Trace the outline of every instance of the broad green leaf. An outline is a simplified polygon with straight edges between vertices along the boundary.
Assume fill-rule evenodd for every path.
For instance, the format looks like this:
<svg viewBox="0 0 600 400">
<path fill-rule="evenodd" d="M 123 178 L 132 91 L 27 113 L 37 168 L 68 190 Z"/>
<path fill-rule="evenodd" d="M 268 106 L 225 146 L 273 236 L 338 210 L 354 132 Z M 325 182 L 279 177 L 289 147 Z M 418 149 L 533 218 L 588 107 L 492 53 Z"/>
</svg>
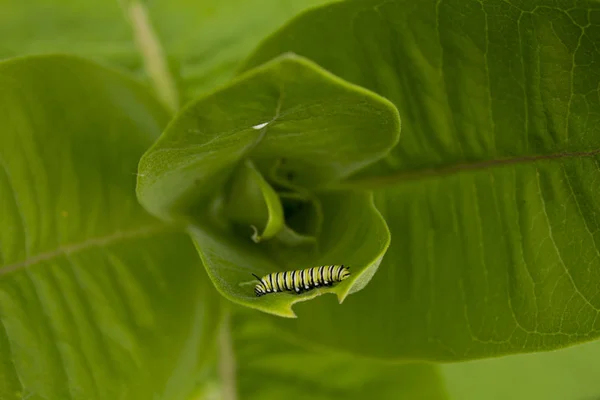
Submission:
<svg viewBox="0 0 600 400">
<path fill-rule="evenodd" d="M 392 0 L 343 2 L 307 12 L 265 40 L 245 66 L 249 68 L 282 53 L 291 51 L 309 58 L 338 76 L 385 96 L 397 106 L 403 121 L 403 137 L 385 160 L 339 188 L 373 189 L 377 207 L 382 213 L 392 233 L 391 245 L 376 276 L 365 290 L 348 299 L 344 308 L 335 308 L 325 299 L 298 307 L 299 321 L 277 321 L 307 340 L 366 355 L 398 359 L 453 360 L 557 348 L 600 336 L 600 307 L 599 194 L 596 183 L 599 178 L 598 157 L 600 146 L 600 49 L 600 3 L 585 1 L 424 1 Z M 322 43 L 336 43 L 334 51 Z"/>
<path fill-rule="evenodd" d="M 448 399 L 438 367 L 430 364 L 409 363 L 405 364 L 388 364 L 360 358 L 349 355 L 316 350 L 289 339 L 253 313 L 246 312 L 233 318 L 231 325 L 236 368 L 238 372 L 237 385 L 238 397 L 242 399 L 274 400 L 287 398 L 297 400 L 363 399 L 370 398 L 385 400 L 407 400 L 422 399 L 437 400 Z"/>
<path fill-rule="evenodd" d="M 440 368 L 451 399 L 464 400 L 477 400 L 481 399 L 498 400 L 512 399 L 519 400 L 541 399 L 548 400 L 597 400 L 600 396 L 600 383 L 597 372 L 600 367 L 600 342 L 597 341 L 556 351 L 517 355 L 445 365 Z"/>
<path fill-rule="evenodd" d="M 153 98 L 128 78 L 79 58 L 58 56 L 40 56 L 10 60 L 0 64 L 0 215 L 0 398 L 5 399 L 185 399 L 195 389 L 197 377 L 206 366 L 206 356 L 213 343 L 217 311 L 211 283 L 203 277 L 204 272 L 189 238 L 176 226 L 168 225 L 148 215 L 135 200 L 136 167 L 140 156 L 159 134 L 166 121 L 166 113 Z"/>
<path fill-rule="evenodd" d="M 175 118 L 155 145 L 141 158 L 138 181 L 138 195 L 141 203 L 152 213 L 165 219 L 183 219 L 190 223 L 190 230 L 207 269 L 217 288 L 231 300 L 280 315 L 293 316 L 291 305 L 324 292 L 336 292 L 340 301 L 350 293 L 363 287 L 374 273 L 388 244 L 388 232 L 384 222 L 373 207 L 371 197 L 363 193 L 343 192 L 317 197 L 310 189 L 325 187 L 382 158 L 397 141 L 400 126 L 396 110 L 386 101 L 369 92 L 340 80 L 307 60 L 287 54 L 243 75 L 229 85 L 190 104 Z M 288 194 L 307 198 L 308 212 L 295 211 L 300 220 L 288 215 L 286 221 L 295 236 L 278 224 L 283 233 L 262 246 L 250 242 L 250 225 L 241 234 L 232 223 L 242 221 L 232 217 L 229 187 L 240 179 L 239 164 L 251 159 L 264 179 L 277 186 L 287 206 L 292 199 Z M 322 264 L 344 264 L 353 267 L 353 276 L 342 285 L 301 295 L 275 294 L 255 299 L 251 273 L 261 274 Z M 303 233 L 318 239 L 309 252 L 290 245 Z M 249 194 L 235 200 L 236 207 L 248 207 L 257 197 Z M 270 214 L 263 210 L 256 213 L 265 227 Z M 239 214 L 248 214 L 244 208 Z"/>
</svg>

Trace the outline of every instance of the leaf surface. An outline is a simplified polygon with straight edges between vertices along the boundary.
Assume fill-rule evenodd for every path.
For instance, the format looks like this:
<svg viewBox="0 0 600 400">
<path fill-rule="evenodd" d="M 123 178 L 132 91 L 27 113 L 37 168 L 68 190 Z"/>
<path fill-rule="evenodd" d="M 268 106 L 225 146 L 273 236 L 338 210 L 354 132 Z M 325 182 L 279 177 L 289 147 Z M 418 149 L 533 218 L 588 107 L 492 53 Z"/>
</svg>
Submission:
<svg viewBox="0 0 600 400">
<path fill-rule="evenodd" d="M 146 28 L 131 22 L 128 8 L 133 2 L 142 5 L 152 33 L 156 36 L 184 99 L 189 100 L 203 92 L 225 82 L 233 76 L 240 63 L 261 39 L 297 13 L 309 7 L 323 4 L 329 0 L 209 0 L 200 2 L 187 0 L 115 0 L 111 1 L 97 0 L 33 0 L 26 2 L 18 0 L 4 0 L 0 17 L 0 58 L 43 53 L 69 53 L 91 58 L 134 73 L 145 80 L 149 75 L 144 65 L 143 52 L 135 36 Z"/>
<path fill-rule="evenodd" d="M 343 2 L 306 12 L 266 39 L 246 63 L 246 69 L 289 51 L 307 57 L 342 78 L 385 96 L 397 106 L 403 122 L 401 141 L 383 161 L 362 172 L 340 187 L 375 190 L 375 202 L 390 228 L 393 240 L 378 272 L 367 288 L 348 300 L 343 309 L 334 308 L 324 299 L 298 306 L 299 321 L 277 321 L 306 339 L 336 348 L 379 357 L 401 359 L 455 360 L 551 349 L 596 338 L 600 335 L 600 292 L 599 199 L 600 91 L 600 4 L 596 2 L 502 1 L 477 2 L 392 0 Z M 321 43 L 335 43 L 336 51 Z"/>
<path fill-rule="evenodd" d="M 228 191 L 225 208 L 229 218 L 237 223 L 251 227 L 254 232 L 251 238 L 257 243 L 264 239 L 268 239 L 274 236 L 283 229 L 284 221 L 284 213 L 282 205 L 277 193 L 251 162 L 247 160 L 238 166 L 239 170 L 231 183 L 231 187 Z"/>
<path fill-rule="evenodd" d="M 0 323 L 0 397 L 4 399 L 55 399 L 74 398 L 97 399 L 185 399 L 195 389 L 197 376 L 202 373 L 213 339 L 218 312 L 210 282 L 203 278 L 202 268 L 192 244 L 180 227 L 165 224 L 146 213 L 135 199 L 136 168 L 140 156 L 159 134 L 166 121 L 166 113 L 154 99 L 128 78 L 79 58 L 58 56 L 38 56 L 11 60 L 0 64 L 0 120 L 3 124 L 0 139 Z"/>
<path fill-rule="evenodd" d="M 143 74 L 142 60 L 135 46 L 132 33 L 118 1 L 91 0 L 83 2 L 76 0 L 32 0 L 25 3 L 18 0 L 3 0 L 0 18 L 0 59 L 28 55 L 54 53 L 67 53 L 96 59 L 138 74 Z"/>
<path fill-rule="evenodd" d="M 184 97 L 191 100 L 214 88 L 226 83 L 234 76 L 241 62 L 263 38 L 298 13 L 306 9 L 333 1 L 331 0 L 212 0 L 199 2 L 194 0 L 181 0 L 159 1 L 148 1 L 148 11 L 154 23 L 157 33 L 163 44 L 167 55 L 177 66 L 177 75 L 180 79 Z"/>
</svg>

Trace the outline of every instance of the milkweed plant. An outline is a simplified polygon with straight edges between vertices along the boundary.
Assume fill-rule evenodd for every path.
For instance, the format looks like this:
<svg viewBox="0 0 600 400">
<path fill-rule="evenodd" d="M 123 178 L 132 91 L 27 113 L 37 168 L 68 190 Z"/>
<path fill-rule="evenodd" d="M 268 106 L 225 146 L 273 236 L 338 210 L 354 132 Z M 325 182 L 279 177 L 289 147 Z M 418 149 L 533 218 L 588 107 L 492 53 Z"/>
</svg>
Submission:
<svg viewBox="0 0 600 400">
<path fill-rule="evenodd" d="M 503 399 L 578 400 L 600 398 L 600 104 L 600 3 L 596 0 L 214 0 L 28 1 L 6 0 L 0 7 L 0 400 L 134 399 L 173 400 L 365 399 L 497 400 Z"/>
</svg>

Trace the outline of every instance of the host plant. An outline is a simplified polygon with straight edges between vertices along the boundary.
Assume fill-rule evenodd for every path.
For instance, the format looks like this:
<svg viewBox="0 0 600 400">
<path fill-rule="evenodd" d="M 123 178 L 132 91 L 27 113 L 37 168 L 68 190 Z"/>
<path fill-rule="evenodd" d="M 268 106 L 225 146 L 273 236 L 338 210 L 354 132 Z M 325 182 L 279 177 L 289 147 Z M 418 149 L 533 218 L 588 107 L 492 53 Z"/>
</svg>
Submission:
<svg viewBox="0 0 600 400">
<path fill-rule="evenodd" d="M 448 363 L 560 349 L 600 337 L 600 191 L 596 187 L 600 174 L 600 5 L 596 0 L 479 0 L 215 1 L 82 1 L 7 1 L 0 16 L 0 399 L 29 399 L 435 399 L 492 398 L 489 387 L 457 388 L 469 369 L 448 369 Z M 338 284 L 299 295 L 284 293 L 254 296 L 255 275 L 333 264 L 350 266 L 352 277 Z M 600 393 L 598 381 L 577 373 L 578 384 L 547 384 L 558 389 L 534 388 L 535 374 L 520 387 L 505 381 L 528 372 L 490 359 L 490 374 L 504 381 L 498 398 L 582 398 Z M 535 364 L 544 382 L 566 361 L 597 371 L 597 347 Z"/>
</svg>

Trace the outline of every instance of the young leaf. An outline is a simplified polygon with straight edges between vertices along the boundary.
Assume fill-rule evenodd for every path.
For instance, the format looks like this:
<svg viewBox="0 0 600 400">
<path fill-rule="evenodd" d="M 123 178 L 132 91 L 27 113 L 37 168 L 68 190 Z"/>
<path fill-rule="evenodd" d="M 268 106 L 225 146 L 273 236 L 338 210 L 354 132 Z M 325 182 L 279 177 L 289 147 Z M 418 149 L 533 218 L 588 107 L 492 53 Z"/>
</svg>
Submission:
<svg viewBox="0 0 600 400">
<path fill-rule="evenodd" d="M 283 229 L 284 223 L 283 207 L 276 192 L 251 162 L 247 160 L 239 166 L 239 170 L 235 175 L 227 196 L 225 200 L 225 212 L 228 218 L 234 222 L 251 227 L 254 232 L 252 236 L 253 241 L 257 243 L 265 239 L 270 239 Z"/>
<path fill-rule="evenodd" d="M 190 210 L 215 198 L 240 162 L 250 157 L 264 174 L 284 159 L 288 173 L 293 173 L 294 185 L 307 188 L 319 188 L 340 180 L 383 157 L 397 143 L 400 123 L 395 108 L 384 99 L 368 91 L 340 80 L 308 60 L 292 55 L 286 55 L 269 62 L 243 75 L 225 87 L 189 104 L 171 123 L 157 142 L 145 153 L 140 162 L 137 191 L 141 203 L 152 213 L 167 219 L 189 215 Z"/>
<path fill-rule="evenodd" d="M 600 6 L 595 2 L 502 1 L 473 2 L 392 0 L 343 2 L 307 12 L 265 40 L 245 65 L 248 69 L 282 53 L 291 51 L 312 59 L 338 76 L 383 95 L 397 106 L 403 121 L 403 138 L 384 161 L 342 187 L 374 189 L 376 202 L 392 232 L 392 244 L 377 274 L 366 290 L 350 298 L 343 310 L 326 305 L 325 300 L 298 307 L 301 322 L 278 321 L 313 341 L 347 350 L 385 358 L 460 359 L 551 349 L 599 337 L 600 307 L 599 194 L 595 182 L 600 178 L 598 160 L 600 146 L 599 47 Z M 350 339 L 343 334 L 352 329 L 358 333 Z M 335 51 L 322 43 L 335 43 Z"/>
<path fill-rule="evenodd" d="M 280 316 L 296 317 L 291 305 L 307 300 L 328 292 L 336 293 L 340 303 L 351 293 L 361 290 L 374 275 L 389 244 L 389 233 L 384 221 L 374 207 L 370 194 L 342 193 L 323 195 L 319 198 L 324 210 L 323 232 L 317 237 L 320 247 L 318 253 L 298 254 L 292 249 L 282 246 L 272 249 L 256 246 L 244 238 L 202 225 L 191 227 L 190 232 L 209 274 L 218 290 L 226 297 L 234 302 Z M 282 293 L 274 293 L 258 298 L 254 295 L 254 286 L 258 283 L 251 274 L 262 276 L 273 272 L 306 268 L 315 265 L 331 265 L 342 264 L 349 266 L 351 271 L 351 277 L 332 288 L 319 288 L 301 295 Z"/>
<path fill-rule="evenodd" d="M 0 63 L 0 118 L 2 125 L 0 147 L 0 399 L 55 399 L 74 398 L 97 399 L 185 399 L 194 390 L 196 374 L 203 370 L 213 342 L 217 311 L 211 283 L 205 278 L 196 253 L 185 232 L 150 217 L 137 203 L 134 190 L 137 163 L 142 153 L 155 139 L 166 122 L 166 113 L 144 90 L 127 78 L 78 58 L 58 56 L 46 56 L 16 59 Z"/>
<path fill-rule="evenodd" d="M 364 193 L 342 192 L 314 199 L 312 207 L 320 210 L 315 217 L 325 218 L 324 222 L 314 224 L 320 248 L 301 260 L 290 246 L 277 246 L 275 241 L 260 247 L 250 241 L 247 232 L 236 234 L 231 217 L 230 188 L 239 186 L 240 164 L 251 160 L 263 177 L 270 177 L 272 185 L 281 186 L 281 181 L 272 178 L 274 168 L 285 164 L 287 192 L 295 190 L 299 196 L 339 181 L 384 156 L 398 140 L 399 122 L 395 109 L 386 101 L 369 92 L 338 79 L 307 60 L 287 54 L 240 77 L 229 85 L 191 104 L 176 117 L 153 147 L 142 157 L 138 182 L 139 200 L 149 211 L 167 220 L 185 219 L 207 269 L 217 288 L 230 300 L 280 315 L 293 316 L 291 304 L 328 291 L 337 292 L 340 302 L 350 293 L 363 287 L 372 276 L 388 244 L 388 232 L 384 222 L 372 205 L 372 198 Z M 323 264 L 344 264 L 352 267 L 352 277 L 343 284 L 330 289 L 325 288 L 302 295 L 274 294 L 257 299 L 252 288 L 257 283 L 252 276 L 296 268 L 300 269 Z M 235 200 L 236 207 L 245 207 L 238 214 L 257 225 L 247 214 L 257 197 L 247 190 L 247 196 Z M 263 217 L 262 226 L 267 226 L 271 214 L 263 210 L 253 217 Z"/>
</svg>

